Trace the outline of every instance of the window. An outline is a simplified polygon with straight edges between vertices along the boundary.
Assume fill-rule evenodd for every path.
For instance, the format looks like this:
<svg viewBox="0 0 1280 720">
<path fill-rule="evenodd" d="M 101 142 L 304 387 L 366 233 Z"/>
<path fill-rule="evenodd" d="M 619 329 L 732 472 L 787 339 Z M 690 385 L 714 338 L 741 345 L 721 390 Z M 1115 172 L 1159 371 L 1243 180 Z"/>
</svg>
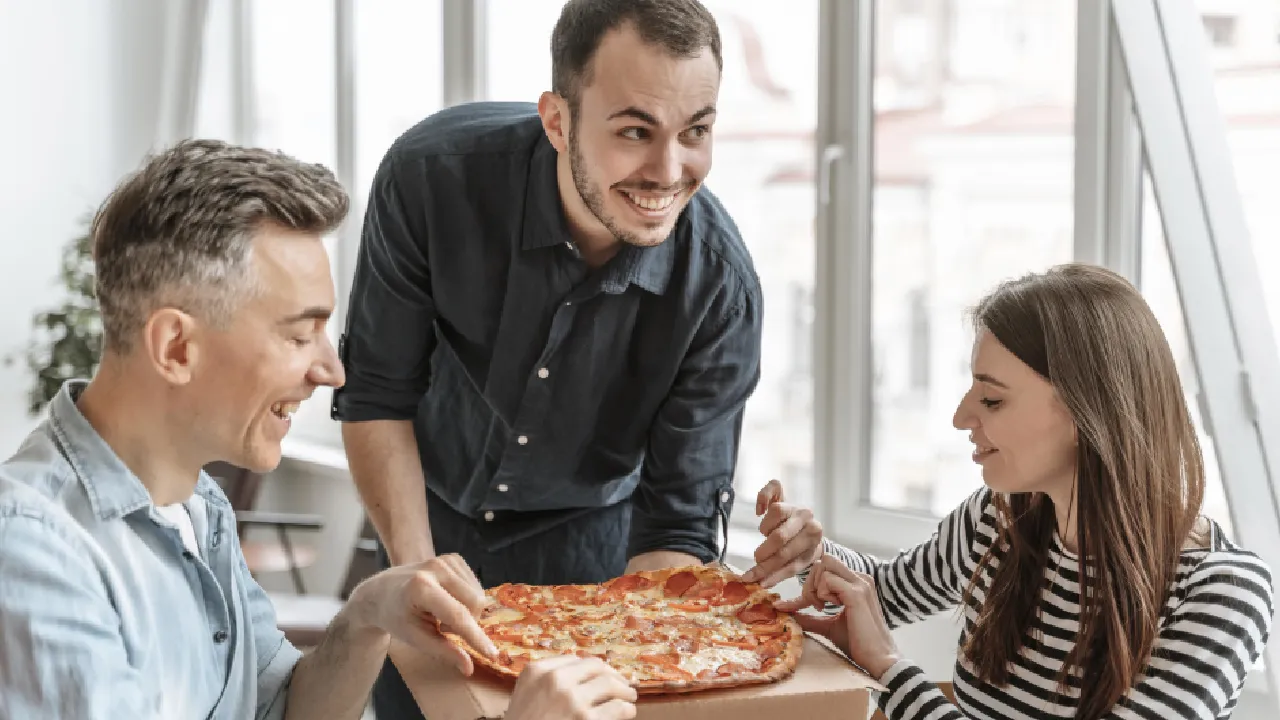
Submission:
<svg viewBox="0 0 1280 720">
<path fill-rule="evenodd" d="M 488 33 L 486 38 L 488 75 L 487 80 L 488 100 L 536 103 L 541 93 L 551 89 L 550 37 L 563 5 L 559 0 L 489 0 L 487 10 Z"/>
<path fill-rule="evenodd" d="M 1072 259 L 1073 190 L 1074 30 L 1076 3 L 1065 0 L 1037 3 L 986 1 L 951 5 L 949 13 L 907 13 L 893 0 L 882 0 L 875 5 L 877 38 L 900 37 L 899 23 L 910 23 L 909 33 L 939 40 L 915 44 L 914 57 L 904 57 L 901 47 L 878 46 L 874 67 L 872 339 L 878 359 L 872 395 L 871 473 L 860 501 L 877 507 L 934 514 L 946 513 L 981 483 L 966 436 L 951 427 L 952 409 L 968 387 L 972 331 L 965 313 L 1000 281 Z"/>
<path fill-rule="evenodd" d="M 1190 350 L 1180 298 L 1171 268 L 1161 219 L 1151 186 L 1150 176 L 1144 171 L 1142 194 L 1142 212 L 1140 289 L 1160 323 L 1173 352 L 1183 384 L 1183 391 L 1196 428 L 1203 455 L 1206 480 L 1203 514 L 1220 523 L 1229 536 L 1233 536 L 1231 518 L 1212 438 L 1207 434 L 1201 412 L 1199 391 L 1194 363 Z"/>
<path fill-rule="evenodd" d="M 1236 30 L 1236 20 L 1235 16 L 1215 15 L 1204 15 L 1203 21 L 1207 36 L 1213 46 L 1217 48 L 1225 48 L 1234 45 Z"/>
<path fill-rule="evenodd" d="M 238 3 L 221 0 L 211 3 L 205 30 L 205 44 L 197 122 L 197 134 L 220 137 L 278 150 L 340 172 L 340 143 L 354 144 L 354 186 L 347 186 L 352 201 L 348 227 L 325 238 L 340 299 L 348 287 L 360 224 L 370 183 L 383 154 L 396 137 L 442 104 L 441 0 L 390 0 L 352 5 L 352 68 L 339 67 L 337 15 L 334 4 L 318 4 L 304 0 L 247 0 L 244 17 L 237 16 Z M 328 443 L 338 442 L 338 426 L 329 419 L 330 392 L 321 388 L 296 413 L 292 437 Z M 350 71 L 355 92 L 352 137 L 343 141 L 338 124 L 338 78 Z M 339 316 L 329 324 L 330 339 L 336 341 L 343 319 Z"/>
</svg>

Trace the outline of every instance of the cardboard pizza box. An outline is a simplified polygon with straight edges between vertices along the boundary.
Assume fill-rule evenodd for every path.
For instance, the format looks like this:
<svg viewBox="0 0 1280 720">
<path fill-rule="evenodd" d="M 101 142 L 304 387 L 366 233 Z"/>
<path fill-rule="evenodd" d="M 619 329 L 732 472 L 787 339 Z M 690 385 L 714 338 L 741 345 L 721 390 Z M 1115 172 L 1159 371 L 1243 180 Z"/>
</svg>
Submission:
<svg viewBox="0 0 1280 720">
<path fill-rule="evenodd" d="M 773 684 L 672 695 L 642 696 L 637 704 L 637 720 L 778 720 L 782 718 L 866 718 L 873 703 L 871 692 L 885 689 L 839 654 L 811 636 L 806 638 L 802 655 L 795 672 L 791 677 Z M 446 660 L 423 653 L 398 642 L 393 642 L 389 654 L 428 720 L 488 720 L 502 718 L 510 697 L 510 685 L 480 668 L 468 679 Z"/>
</svg>

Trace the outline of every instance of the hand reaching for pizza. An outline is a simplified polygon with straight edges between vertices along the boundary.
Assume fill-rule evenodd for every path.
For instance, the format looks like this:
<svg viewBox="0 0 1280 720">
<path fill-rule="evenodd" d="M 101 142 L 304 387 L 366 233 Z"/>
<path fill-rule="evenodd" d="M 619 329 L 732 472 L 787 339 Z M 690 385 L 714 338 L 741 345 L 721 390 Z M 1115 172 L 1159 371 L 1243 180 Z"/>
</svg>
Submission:
<svg viewBox="0 0 1280 720">
<path fill-rule="evenodd" d="M 628 720 L 635 717 L 636 690 L 615 670 L 599 658 L 582 658 L 574 656 L 562 656 L 538 660 L 527 665 L 517 681 L 505 718 L 509 720 L 533 720 L 537 718 L 563 718 L 567 720 Z"/>
<path fill-rule="evenodd" d="M 792 613 L 804 630 L 821 635 L 829 639 L 856 663 L 878 679 L 901 658 L 896 644 L 884 618 L 873 578 L 849 568 L 830 555 L 824 555 L 820 561 L 814 564 L 799 599 L 775 602 L 776 609 Z M 811 607 L 821 609 L 828 603 L 844 606 L 837 616 L 818 616 L 796 611 Z"/>
<path fill-rule="evenodd" d="M 756 506 L 757 517 L 763 515 L 759 528 L 765 539 L 756 550 L 754 556 L 757 564 L 742 577 L 745 582 L 757 582 L 767 588 L 797 574 L 818 560 L 822 555 L 823 528 L 810 509 L 785 503 L 782 485 L 778 480 L 771 480 L 759 491 Z"/>
<path fill-rule="evenodd" d="M 349 603 L 360 622 L 380 629 L 394 638 L 425 652 L 449 657 L 465 676 L 473 672 L 471 656 L 442 639 L 436 628 L 436 623 L 466 639 L 474 647 L 491 656 L 497 654 L 496 648 L 480 627 L 475 615 L 488 601 L 478 580 L 462 558 L 453 554 L 434 557 L 422 563 L 395 567 L 379 573 L 362 582 L 353 592 Z"/>
</svg>

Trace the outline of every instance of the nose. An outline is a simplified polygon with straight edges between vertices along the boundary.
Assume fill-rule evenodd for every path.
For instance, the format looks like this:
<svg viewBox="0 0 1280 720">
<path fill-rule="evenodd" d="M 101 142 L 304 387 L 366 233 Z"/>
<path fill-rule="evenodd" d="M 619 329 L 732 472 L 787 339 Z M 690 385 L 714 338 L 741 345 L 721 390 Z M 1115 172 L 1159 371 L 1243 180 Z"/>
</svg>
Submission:
<svg viewBox="0 0 1280 720">
<path fill-rule="evenodd" d="M 309 372 L 310 380 L 314 385 L 341 388 L 345 383 L 345 371 L 340 358 L 336 350 L 326 337 L 320 345 L 320 355 L 312 365 Z"/>
<path fill-rule="evenodd" d="M 972 430 L 978 428 L 977 414 L 973 411 L 968 402 L 970 398 L 971 392 L 965 395 L 960 401 L 953 415 L 953 427 L 959 430 Z"/>
<path fill-rule="evenodd" d="M 664 189 L 669 189 L 678 186 L 684 174 L 683 162 L 685 149 L 677 138 L 663 144 L 655 144 L 655 155 L 651 162 L 651 175 L 650 179 Z"/>
</svg>

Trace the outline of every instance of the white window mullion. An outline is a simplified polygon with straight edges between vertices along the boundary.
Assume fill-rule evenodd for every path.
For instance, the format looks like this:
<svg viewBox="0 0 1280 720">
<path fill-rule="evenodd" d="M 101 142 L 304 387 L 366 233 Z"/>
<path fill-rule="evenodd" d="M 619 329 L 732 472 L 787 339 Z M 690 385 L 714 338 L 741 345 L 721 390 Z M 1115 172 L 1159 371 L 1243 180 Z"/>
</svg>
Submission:
<svg viewBox="0 0 1280 720">
<path fill-rule="evenodd" d="M 1136 284 L 1140 281 L 1141 138 L 1131 111 L 1132 101 L 1110 10 L 1113 0 L 1080 0 L 1078 12 L 1075 134 L 1075 257 L 1077 261 L 1101 265 L 1118 272 Z"/>
<path fill-rule="evenodd" d="M 486 20 L 487 0 L 442 0 L 443 84 L 443 102 L 445 107 L 487 98 L 486 40 L 488 28 Z"/>
</svg>

